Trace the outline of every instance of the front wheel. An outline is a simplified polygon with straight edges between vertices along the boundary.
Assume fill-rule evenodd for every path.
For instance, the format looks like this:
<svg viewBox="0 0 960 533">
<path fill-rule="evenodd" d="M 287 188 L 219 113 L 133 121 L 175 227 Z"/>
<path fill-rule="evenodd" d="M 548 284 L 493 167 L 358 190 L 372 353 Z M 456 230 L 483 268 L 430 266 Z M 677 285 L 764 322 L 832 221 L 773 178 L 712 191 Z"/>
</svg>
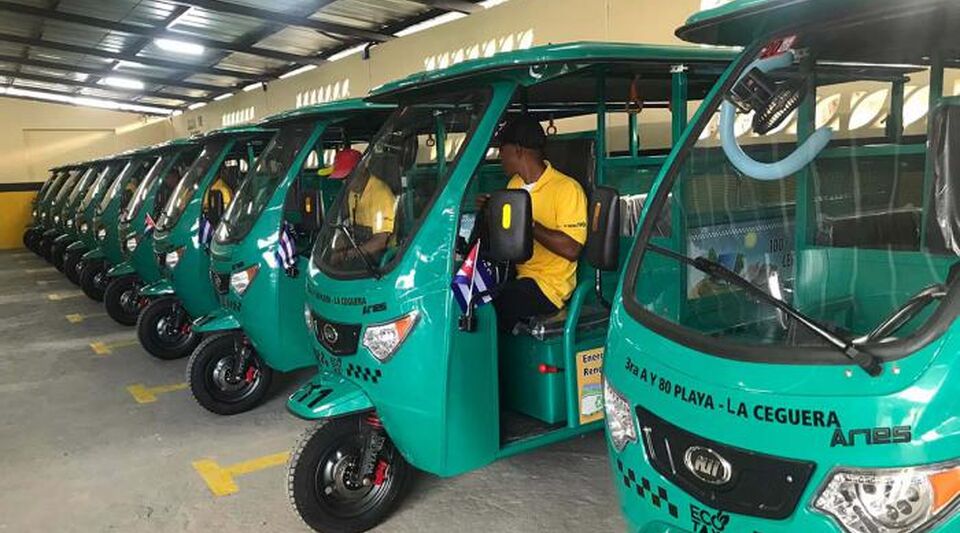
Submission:
<svg viewBox="0 0 960 533">
<path fill-rule="evenodd" d="M 369 530 L 383 522 L 405 495 L 413 470 L 383 431 L 369 426 L 369 422 L 361 415 L 327 420 L 305 432 L 291 457 L 288 472 L 288 495 L 293 506 L 304 522 L 314 530 L 329 533 L 356 533 Z M 360 477 L 365 447 L 374 446 L 376 442 L 380 442 L 379 451 L 372 458 L 372 471 L 368 476 Z"/>
<path fill-rule="evenodd" d="M 170 360 L 186 357 L 196 348 L 200 340 L 200 335 L 192 331 L 190 319 L 177 298 L 170 296 L 166 296 L 154 300 L 143 309 L 138 318 L 137 323 L 138 339 L 147 352 L 160 359 Z"/>
<path fill-rule="evenodd" d="M 66 253 L 67 242 L 63 241 L 56 242 L 52 243 L 50 259 L 53 265 L 62 272 L 64 269 L 64 257 Z"/>
<path fill-rule="evenodd" d="M 82 258 L 82 253 L 78 251 L 70 251 L 68 250 L 64 256 L 63 267 L 63 271 L 67 278 L 73 283 L 80 286 L 80 274 L 84 265 Z"/>
<path fill-rule="evenodd" d="M 79 278 L 81 288 L 88 297 L 98 302 L 103 301 L 104 293 L 108 280 L 106 264 L 103 260 L 84 261 Z"/>
<path fill-rule="evenodd" d="M 263 362 L 241 334 L 233 333 L 224 333 L 208 337 L 193 351 L 187 366 L 186 376 L 195 400 L 205 409 L 218 415 L 232 415 L 247 411 L 258 405 L 264 398 L 272 379 L 272 369 Z"/>
<path fill-rule="evenodd" d="M 24 232 L 23 237 L 23 243 L 26 249 L 33 251 L 35 251 L 36 244 L 39 236 L 37 230 L 33 229 L 29 229 Z"/>
<path fill-rule="evenodd" d="M 122 276 L 110 280 L 104 291 L 103 300 L 106 312 L 113 319 L 121 325 L 130 326 L 136 325 L 141 307 L 141 299 L 139 295 L 140 282 L 136 276 Z"/>
</svg>

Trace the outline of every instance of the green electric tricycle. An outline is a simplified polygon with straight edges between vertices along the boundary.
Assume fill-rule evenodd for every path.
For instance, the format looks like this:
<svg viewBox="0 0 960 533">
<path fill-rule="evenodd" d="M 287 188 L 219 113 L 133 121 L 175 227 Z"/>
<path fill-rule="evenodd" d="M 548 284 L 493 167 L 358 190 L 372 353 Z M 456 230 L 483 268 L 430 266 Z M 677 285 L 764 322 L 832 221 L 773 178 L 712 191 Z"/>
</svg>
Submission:
<svg viewBox="0 0 960 533">
<path fill-rule="evenodd" d="M 176 139 L 152 148 L 153 163 L 146 174 L 134 185 L 132 196 L 123 203 L 114 234 L 109 224 L 105 224 L 108 238 L 113 234 L 116 241 L 104 249 L 105 258 L 112 266 L 106 271 L 107 281 L 103 294 L 104 307 L 108 315 L 121 325 L 134 326 L 141 309 L 149 300 L 139 295 L 140 288 L 161 278 L 159 267 L 153 248 L 153 236 L 155 223 L 171 194 L 199 153 L 200 145 L 192 139 Z"/>
<path fill-rule="evenodd" d="M 173 190 L 156 224 L 153 236 L 153 248 L 162 278 L 140 289 L 139 295 L 149 300 L 138 316 L 137 331 L 140 342 L 147 352 L 160 359 L 174 359 L 188 356 L 200 341 L 200 335 L 192 330 L 192 319 L 206 315 L 220 306 L 209 273 L 209 248 L 214 230 L 232 196 L 253 165 L 256 158 L 273 135 L 275 131 L 253 126 L 242 126 L 215 130 L 200 139 L 201 151 L 187 172 Z"/>
<path fill-rule="evenodd" d="M 547 126 L 546 159 L 593 195 L 596 186 L 614 184 L 637 194 L 625 201 L 634 211 L 664 159 L 663 150 L 671 144 L 670 122 L 684 123 L 688 102 L 702 97 L 734 55 L 726 51 L 602 43 L 578 43 L 540 47 L 462 63 L 444 70 L 422 74 L 375 89 L 370 101 L 396 103 L 398 107 L 375 137 L 325 220 L 315 245 L 307 279 L 306 316 L 320 373 L 290 397 L 287 408 L 298 417 L 320 422 L 306 432 L 291 458 L 288 482 L 290 498 L 306 524 L 320 531 L 364 531 L 381 522 L 402 497 L 414 467 L 441 476 L 457 475 L 507 457 L 599 429 L 602 412 L 599 374 L 608 315 L 604 302 L 616 277 L 599 275 L 620 268 L 608 252 L 618 246 L 620 230 L 598 222 L 607 216 L 597 208 L 577 274 L 580 282 L 565 309 L 551 316 L 531 317 L 511 333 L 499 334 L 492 305 L 478 306 L 486 291 L 472 292 L 462 312 L 450 283 L 459 269 L 474 269 L 479 259 L 512 262 L 525 259 L 532 249 L 530 199 L 524 191 L 501 191 L 508 181 L 491 144 L 496 129 L 511 114 L 529 113 Z M 642 111 L 665 119 L 639 133 Z M 477 213 L 477 195 L 493 192 L 485 213 Z M 588 251 L 605 245 L 605 255 Z"/>
<path fill-rule="evenodd" d="M 96 170 L 94 162 L 84 162 L 74 171 L 67 174 L 55 193 L 49 200 L 46 212 L 42 214 L 43 229 L 37 240 L 38 254 L 49 262 L 51 259 L 53 240 L 60 234 L 63 221 L 63 213 L 73 197 L 75 192 L 78 196 L 90 183 L 95 176 Z"/>
<path fill-rule="evenodd" d="M 261 125 L 279 130 L 237 192 L 214 233 L 210 251 L 210 272 L 221 307 L 195 321 L 192 330 L 207 337 L 194 351 L 187 366 L 187 380 L 198 403 L 211 412 L 228 416 L 256 407 L 267 391 L 274 370 L 285 372 L 316 365 L 303 315 L 307 266 L 312 245 L 323 214 L 338 193 L 345 178 L 360 158 L 360 151 L 381 126 L 392 107 L 365 103 L 361 100 L 350 100 L 305 107 L 266 119 Z M 324 154 L 333 155 L 332 168 L 320 168 Z"/>
<path fill-rule="evenodd" d="M 952 0 L 740 0 L 694 16 L 677 34 L 697 43 L 745 46 L 744 52 L 711 90 L 657 179 L 613 306 L 604 368 L 606 424 L 614 478 L 631 532 L 810 532 L 901 533 L 960 530 L 960 417 L 960 350 L 958 346 L 960 199 L 960 99 L 949 94 L 944 80 L 960 63 L 960 4 Z M 663 220 L 672 220 L 669 234 L 658 231 Z"/>
<path fill-rule="evenodd" d="M 69 190 L 63 190 L 66 194 L 64 198 L 58 198 L 54 210 L 54 223 L 49 230 L 45 231 L 42 241 L 46 259 L 59 269 L 63 270 L 63 256 L 67 245 L 74 242 L 76 230 L 76 215 L 89 196 L 97 189 L 97 185 L 103 175 L 103 171 L 107 168 L 108 159 L 101 159 L 90 162 L 86 172 L 77 179 Z M 77 282 L 76 278 L 68 276 L 72 281 Z"/>
<path fill-rule="evenodd" d="M 35 253 L 39 254 L 39 241 L 43 233 L 50 223 L 50 206 L 60 189 L 78 169 L 73 164 L 51 169 L 51 177 L 46 181 L 38 192 L 33 204 L 32 215 L 32 224 L 24 231 L 23 240 L 25 247 Z"/>
</svg>

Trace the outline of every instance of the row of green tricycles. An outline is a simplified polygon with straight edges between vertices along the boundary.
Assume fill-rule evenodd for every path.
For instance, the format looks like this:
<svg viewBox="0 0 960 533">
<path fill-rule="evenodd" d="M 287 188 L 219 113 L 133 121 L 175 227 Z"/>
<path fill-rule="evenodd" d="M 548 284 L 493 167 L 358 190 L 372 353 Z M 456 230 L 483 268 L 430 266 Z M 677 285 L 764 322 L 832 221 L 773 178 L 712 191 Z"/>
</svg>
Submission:
<svg viewBox="0 0 960 533">
<path fill-rule="evenodd" d="M 737 0 L 694 16 L 677 34 L 690 42 L 740 46 L 736 49 L 601 43 L 550 45 L 470 61 L 382 85 L 363 98 L 300 108 L 261 121 L 56 169 L 40 190 L 24 244 L 57 266 L 120 325 L 135 326 L 142 347 L 157 359 L 187 359 L 188 384 L 199 405 L 212 413 L 236 416 L 263 401 L 275 373 L 313 367 L 317 374 L 288 397 L 291 414 L 319 422 L 305 433 L 292 455 L 287 489 L 303 521 L 318 531 L 363 531 L 379 525 L 400 501 L 416 469 L 447 477 L 606 426 L 615 484 L 631 531 L 798 531 L 905 532 L 954 529 L 960 488 L 955 374 L 960 373 L 953 321 L 960 304 L 954 282 L 960 239 L 960 209 L 951 186 L 960 151 L 960 107 L 944 90 L 946 71 L 959 63 L 960 8 L 946 0 Z M 471 283 L 465 311 L 458 306 L 450 282 L 466 262 L 484 261 L 496 268 L 525 260 L 534 244 L 530 196 L 502 191 L 507 180 L 492 141 L 506 119 L 530 114 L 547 126 L 546 160 L 581 183 L 588 195 L 588 233 L 573 295 L 558 314 L 530 317 L 511 332 L 497 331 L 495 311 Z M 819 91 L 888 90 L 882 122 L 873 134 L 838 134 L 816 115 Z M 910 80 L 928 76 L 931 90 L 927 132 L 910 134 L 905 90 Z M 475 197 L 494 196 L 479 213 Z"/>
</svg>

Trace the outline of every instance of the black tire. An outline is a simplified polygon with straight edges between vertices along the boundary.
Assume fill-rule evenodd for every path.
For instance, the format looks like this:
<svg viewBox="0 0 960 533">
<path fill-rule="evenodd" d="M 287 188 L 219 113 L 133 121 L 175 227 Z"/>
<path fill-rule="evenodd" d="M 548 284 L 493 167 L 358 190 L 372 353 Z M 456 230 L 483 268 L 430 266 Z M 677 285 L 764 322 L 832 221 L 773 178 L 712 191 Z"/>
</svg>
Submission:
<svg viewBox="0 0 960 533">
<path fill-rule="evenodd" d="M 405 496 L 413 475 L 413 469 L 396 449 L 388 437 L 377 461 L 387 461 L 386 476 L 382 484 L 366 486 L 353 489 L 345 485 L 342 473 L 350 468 L 349 461 L 355 461 L 350 454 L 357 455 L 362 439 L 360 430 L 363 423 L 359 415 L 327 420 L 305 431 L 291 457 L 288 469 L 288 496 L 292 505 L 303 521 L 315 531 L 327 533 L 356 533 L 366 531 L 382 523 Z M 324 486 L 324 480 L 330 480 L 332 484 Z"/>
<path fill-rule="evenodd" d="M 104 290 L 103 301 L 107 314 L 118 323 L 125 326 L 136 326 L 141 307 L 139 293 L 140 285 L 138 276 L 128 275 L 111 279 Z"/>
<path fill-rule="evenodd" d="M 137 332 L 139 341 L 146 351 L 155 357 L 165 360 L 173 360 L 188 356 L 196 348 L 200 341 L 200 335 L 192 331 L 190 327 L 190 319 L 176 297 L 166 296 L 154 300 L 141 311 L 137 321 Z M 181 322 L 180 327 L 170 323 L 177 313 L 181 313 L 186 323 Z"/>
<path fill-rule="evenodd" d="M 213 413 L 228 416 L 248 411 L 261 403 L 269 388 L 272 379 L 273 371 L 254 352 L 242 376 L 236 379 L 233 374 L 233 368 L 239 355 L 238 348 L 242 338 L 240 333 L 223 333 L 206 337 L 192 353 L 187 365 L 186 378 L 194 398 L 201 407 Z"/>
<path fill-rule="evenodd" d="M 50 259 L 52 264 L 59 270 L 62 272 L 64 269 L 64 256 L 66 252 L 67 242 L 65 241 L 60 241 L 58 242 L 54 242 L 51 247 L 51 255 Z"/>
<path fill-rule="evenodd" d="M 81 288 L 88 297 L 99 302 L 103 301 L 104 292 L 109 279 L 106 274 L 107 270 L 105 262 L 101 260 L 93 260 L 91 261 L 84 261 L 79 279 Z"/>
<path fill-rule="evenodd" d="M 66 277 L 72 282 L 77 285 L 80 285 L 80 274 L 83 266 L 82 257 L 83 253 L 78 251 L 67 251 L 64 257 L 63 264 L 63 271 Z"/>
<path fill-rule="evenodd" d="M 39 241 L 38 246 L 39 250 L 38 252 L 41 257 L 45 259 L 49 262 L 51 259 L 52 253 L 53 239 L 49 237 L 42 237 Z"/>
<path fill-rule="evenodd" d="M 34 252 L 36 243 L 38 239 L 38 234 L 35 229 L 31 229 L 25 231 L 23 235 L 23 243 L 25 248 Z"/>
</svg>

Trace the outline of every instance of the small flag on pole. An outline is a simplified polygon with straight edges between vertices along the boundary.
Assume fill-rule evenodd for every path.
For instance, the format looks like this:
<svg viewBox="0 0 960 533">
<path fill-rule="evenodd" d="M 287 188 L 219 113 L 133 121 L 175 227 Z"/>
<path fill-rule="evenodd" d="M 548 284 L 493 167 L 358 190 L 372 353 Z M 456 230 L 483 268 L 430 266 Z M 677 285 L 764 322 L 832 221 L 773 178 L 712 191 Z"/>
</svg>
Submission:
<svg viewBox="0 0 960 533">
<path fill-rule="evenodd" d="M 454 296 L 462 311 L 466 314 L 468 307 L 468 303 L 475 299 L 476 294 L 492 291 L 496 284 L 492 267 L 487 261 L 479 259 L 479 249 L 480 245 L 479 240 L 473 247 L 456 273 L 451 284 Z M 492 296 L 488 293 L 479 298 L 478 306 L 492 301 Z"/>
<path fill-rule="evenodd" d="M 288 222 L 284 221 L 281 226 L 278 241 L 278 247 L 276 251 L 276 256 L 283 270 L 291 277 L 296 276 L 297 272 L 296 265 L 296 249 L 294 231 L 293 225 Z"/>
<path fill-rule="evenodd" d="M 201 215 L 199 233 L 199 239 L 200 245 L 204 248 L 209 248 L 209 245 L 212 240 L 213 232 L 213 226 L 205 214 Z"/>
<path fill-rule="evenodd" d="M 156 226 L 155 222 L 148 212 L 145 216 L 145 227 L 143 233 L 144 236 L 148 236 L 155 230 Z"/>
</svg>

